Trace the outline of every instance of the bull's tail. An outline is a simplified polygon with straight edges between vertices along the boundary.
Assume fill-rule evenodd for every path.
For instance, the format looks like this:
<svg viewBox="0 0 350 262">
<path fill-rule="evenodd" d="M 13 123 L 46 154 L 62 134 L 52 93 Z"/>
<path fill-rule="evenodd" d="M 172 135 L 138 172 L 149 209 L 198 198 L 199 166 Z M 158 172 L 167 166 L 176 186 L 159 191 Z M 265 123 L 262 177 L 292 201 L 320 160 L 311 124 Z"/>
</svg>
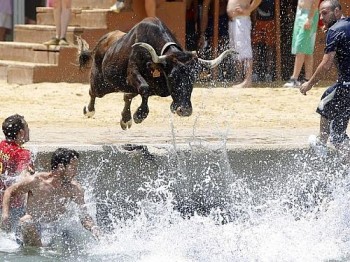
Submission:
<svg viewBox="0 0 350 262">
<path fill-rule="evenodd" d="M 77 37 L 78 49 L 78 54 L 79 66 L 80 70 L 87 68 L 91 59 L 92 59 L 92 54 L 93 52 L 89 50 L 89 44 L 84 39 L 79 36 Z"/>
</svg>

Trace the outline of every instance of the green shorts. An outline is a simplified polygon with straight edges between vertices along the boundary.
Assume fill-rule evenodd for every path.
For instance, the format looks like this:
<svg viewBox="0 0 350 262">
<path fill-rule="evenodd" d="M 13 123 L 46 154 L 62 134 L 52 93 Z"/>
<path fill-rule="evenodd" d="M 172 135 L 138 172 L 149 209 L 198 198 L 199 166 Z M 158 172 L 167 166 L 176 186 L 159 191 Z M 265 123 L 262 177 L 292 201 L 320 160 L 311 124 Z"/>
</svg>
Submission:
<svg viewBox="0 0 350 262">
<path fill-rule="evenodd" d="M 292 54 L 302 53 L 303 54 L 312 55 L 314 51 L 316 37 L 316 33 L 318 24 L 319 13 L 317 10 L 315 13 L 312 22 L 311 27 L 308 31 L 303 28 L 309 13 L 309 10 L 303 9 L 297 9 L 293 30 L 292 45 Z"/>
</svg>

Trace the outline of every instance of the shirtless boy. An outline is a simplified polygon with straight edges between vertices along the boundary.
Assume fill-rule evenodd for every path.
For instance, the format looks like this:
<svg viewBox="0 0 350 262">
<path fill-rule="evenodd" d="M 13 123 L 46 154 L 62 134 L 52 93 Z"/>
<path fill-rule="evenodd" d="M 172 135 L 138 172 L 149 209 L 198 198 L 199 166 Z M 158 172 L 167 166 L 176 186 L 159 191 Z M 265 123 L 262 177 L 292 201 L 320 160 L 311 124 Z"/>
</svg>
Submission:
<svg viewBox="0 0 350 262">
<path fill-rule="evenodd" d="M 21 236 L 19 240 L 26 246 L 42 246 L 41 235 L 42 226 L 48 223 L 59 221 L 61 216 L 66 212 L 66 206 L 70 201 L 74 201 L 79 207 L 79 215 L 82 225 L 88 230 L 97 238 L 99 235 L 99 230 L 92 218 L 88 215 L 84 199 L 84 192 L 79 183 L 74 178 L 77 174 L 78 161 L 79 155 L 76 151 L 63 148 L 59 148 L 53 154 L 51 160 L 51 172 L 44 172 L 35 174 L 27 177 L 6 189 L 3 200 L 2 221 L 1 225 L 3 229 L 8 229 L 9 218 L 10 198 L 16 195 L 28 193 L 26 213 L 20 220 L 19 224 Z"/>
<path fill-rule="evenodd" d="M 227 13 L 230 19 L 229 24 L 229 31 L 230 43 L 231 47 L 235 49 L 238 53 L 237 60 L 243 63 L 245 76 L 244 81 L 240 84 L 233 87 L 250 87 L 252 83 L 252 73 L 253 59 L 251 43 L 251 23 L 250 14 L 258 7 L 262 0 L 229 0 L 227 6 Z"/>
</svg>

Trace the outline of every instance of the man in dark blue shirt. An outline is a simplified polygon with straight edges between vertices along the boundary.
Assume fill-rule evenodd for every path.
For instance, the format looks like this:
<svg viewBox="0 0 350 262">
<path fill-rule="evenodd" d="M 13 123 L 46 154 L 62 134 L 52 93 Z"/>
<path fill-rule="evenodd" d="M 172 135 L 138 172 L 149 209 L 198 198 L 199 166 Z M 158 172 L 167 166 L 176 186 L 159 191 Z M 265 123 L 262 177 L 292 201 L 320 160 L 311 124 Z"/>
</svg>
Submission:
<svg viewBox="0 0 350 262">
<path fill-rule="evenodd" d="M 331 68 L 334 61 L 337 66 L 338 74 L 338 78 L 337 82 L 325 91 L 318 106 L 317 111 L 321 116 L 320 127 L 320 134 L 313 142 L 316 146 L 325 148 L 329 137 L 333 145 L 345 153 L 343 150 L 349 150 L 349 138 L 346 133 L 347 128 L 350 116 L 350 18 L 345 18 L 342 14 L 341 6 L 338 0 L 326 0 L 321 3 L 319 8 L 320 12 L 320 17 L 327 31 L 326 41 L 326 45 L 323 58 L 310 80 L 300 87 L 300 92 L 305 95 Z"/>
</svg>

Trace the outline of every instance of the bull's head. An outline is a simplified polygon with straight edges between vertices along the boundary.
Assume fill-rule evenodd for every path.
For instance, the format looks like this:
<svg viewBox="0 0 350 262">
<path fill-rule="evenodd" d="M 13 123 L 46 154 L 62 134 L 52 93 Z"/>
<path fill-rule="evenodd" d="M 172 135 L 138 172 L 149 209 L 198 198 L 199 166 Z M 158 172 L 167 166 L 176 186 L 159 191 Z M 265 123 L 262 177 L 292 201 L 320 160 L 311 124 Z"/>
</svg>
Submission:
<svg viewBox="0 0 350 262">
<path fill-rule="evenodd" d="M 214 60 L 205 60 L 198 57 L 196 51 L 183 51 L 179 50 L 167 55 L 162 55 L 158 56 L 152 46 L 146 43 L 138 42 L 132 46 L 140 46 L 146 49 L 150 54 L 154 63 L 164 65 L 165 76 L 167 80 L 167 86 L 173 100 L 171 106 L 171 110 L 174 114 L 175 112 L 180 116 L 190 116 L 192 113 L 191 96 L 196 76 L 197 61 L 202 64 L 211 68 L 213 68 L 220 64 L 225 57 L 230 54 L 235 53 L 233 50 L 227 50 Z"/>
</svg>

